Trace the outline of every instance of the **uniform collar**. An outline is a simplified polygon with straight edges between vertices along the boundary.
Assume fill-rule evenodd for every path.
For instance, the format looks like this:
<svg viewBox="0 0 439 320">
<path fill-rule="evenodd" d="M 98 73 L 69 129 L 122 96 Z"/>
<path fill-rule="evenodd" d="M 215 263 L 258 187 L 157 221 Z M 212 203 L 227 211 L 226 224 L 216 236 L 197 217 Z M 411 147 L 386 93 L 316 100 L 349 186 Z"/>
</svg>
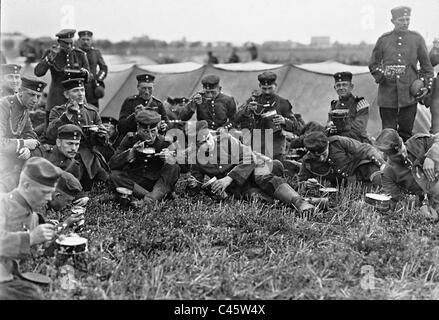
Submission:
<svg viewBox="0 0 439 320">
<path fill-rule="evenodd" d="M 31 212 L 34 210 L 32 208 L 25 199 L 18 190 L 17 188 L 12 191 L 11 190 L 10 196 L 14 199 L 23 207 L 27 209 Z"/>
</svg>

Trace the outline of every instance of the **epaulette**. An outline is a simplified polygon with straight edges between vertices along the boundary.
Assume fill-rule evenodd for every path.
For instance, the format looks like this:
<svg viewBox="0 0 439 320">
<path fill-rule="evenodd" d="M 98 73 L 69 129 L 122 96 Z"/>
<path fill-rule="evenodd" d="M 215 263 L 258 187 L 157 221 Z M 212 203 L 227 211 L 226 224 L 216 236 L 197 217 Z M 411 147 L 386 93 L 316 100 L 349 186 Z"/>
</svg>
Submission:
<svg viewBox="0 0 439 320">
<path fill-rule="evenodd" d="M 156 102 L 160 102 L 161 104 L 161 102 L 162 101 L 157 98 L 153 96 L 152 95 L 152 99 L 158 101 Z"/>
<path fill-rule="evenodd" d="M 378 39 L 383 38 L 392 34 L 393 33 L 393 29 L 392 31 L 387 32 L 381 35 Z"/>
<path fill-rule="evenodd" d="M 84 54 L 86 54 L 86 52 L 79 48 L 76 47 L 72 50 L 75 50 Z"/>
<path fill-rule="evenodd" d="M 371 107 L 367 100 L 363 97 L 355 97 L 355 99 L 357 103 L 356 110 L 357 112 L 363 109 Z"/>
<path fill-rule="evenodd" d="M 411 30 L 408 30 L 408 33 L 410 33 L 414 34 L 418 36 L 421 36 L 422 38 L 422 36 L 419 32 Z"/>
<path fill-rule="evenodd" d="M 93 111 L 98 112 L 98 109 L 94 106 L 90 104 L 88 104 L 88 103 L 84 105 L 85 108 Z"/>
</svg>

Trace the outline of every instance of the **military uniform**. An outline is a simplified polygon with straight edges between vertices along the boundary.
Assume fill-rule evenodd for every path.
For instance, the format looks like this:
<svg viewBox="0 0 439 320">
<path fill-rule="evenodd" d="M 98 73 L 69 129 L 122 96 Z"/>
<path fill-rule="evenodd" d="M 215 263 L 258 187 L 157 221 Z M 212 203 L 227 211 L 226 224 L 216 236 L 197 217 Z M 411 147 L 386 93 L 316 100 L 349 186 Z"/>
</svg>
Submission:
<svg viewBox="0 0 439 320">
<path fill-rule="evenodd" d="M 164 107 L 161 101 L 154 97 L 152 97 L 148 100 L 146 100 L 141 97 L 136 95 L 126 98 L 122 105 L 119 116 L 119 120 L 118 129 L 120 134 L 124 135 L 129 132 L 134 132 L 137 130 L 135 118 L 135 107 L 141 104 L 149 109 L 154 111 L 160 114 L 163 121 L 168 122 L 168 118 Z"/>
<path fill-rule="evenodd" d="M 324 162 L 315 161 L 308 152 L 303 158 L 302 165 L 299 174 L 299 181 L 304 181 L 310 178 L 319 178 L 327 181 L 335 186 L 341 184 L 344 179 L 360 181 L 370 183 L 376 175 L 380 173 L 380 168 L 384 162 L 379 152 L 372 146 L 347 137 L 339 136 L 332 136 L 328 138 L 329 142 L 329 154 L 328 159 Z M 318 139 L 325 140 L 320 137 L 325 135 L 320 132 L 313 132 L 309 134 Z M 304 143 L 308 150 L 307 137 L 305 137 Z"/>
<path fill-rule="evenodd" d="M 104 81 L 108 73 L 108 68 L 105 62 L 99 49 L 92 47 L 89 49 L 81 48 L 86 54 L 90 67 L 90 71 L 93 76 L 94 80 L 87 82 L 86 87 L 86 96 L 87 102 L 99 108 L 99 102 L 100 96 L 96 96 L 95 89 L 99 86 L 105 88 Z M 96 70 L 99 66 L 99 71 Z"/>
<path fill-rule="evenodd" d="M 230 129 L 235 117 L 236 111 L 236 103 L 233 97 L 228 96 L 220 92 L 216 98 L 208 100 L 203 97 L 201 105 L 196 104 L 194 100 L 191 100 L 183 109 L 180 114 L 181 120 L 185 121 L 190 120 L 195 111 L 198 122 L 199 121 L 203 120 L 207 121 L 209 128 L 213 130 L 223 127 Z M 215 75 L 207 75 L 201 80 L 203 88 L 207 90 L 217 88 L 219 85 L 220 78 Z"/>
<path fill-rule="evenodd" d="M 364 143 L 371 143 L 367 135 L 367 125 L 369 117 L 369 103 L 362 97 L 358 97 L 351 94 L 349 97 L 331 101 L 330 114 L 334 110 L 347 110 L 348 112 L 346 118 L 338 125 L 337 121 L 330 117 L 330 118 L 338 128 L 337 129 L 336 135 L 349 137 Z"/>
<path fill-rule="evenodd" d="M 40 299 L 41 297 L 37 289 L 28 282 L 17 279 L 14 275 L 17 271 L 16 264 L 14 260 L 24 258 L 30 255 L 31 251 L 30 235 L 29 231 L 37 227 L 40 222 L 40 218 L 22 195 L 19 188 L 6 193 L 0 194 L 0 295 L 0 299 Z M 58 179 L 61 174 L 61 170 L 56 168 L 45 160 L 40 158 L 28 159 L 24 170 L 26 177 L 42 185 L 50 187 L 54 187 Z"/>
<path fill-rule="evenodd" d="M 37 136 L 33 129 L 29 116 L 29 112 L 16 95 L 0 98 L 0 186 L 1 192 L 7 192 L 11 190 L 17 185 L 20 172 L 24 161 L 17 158 L 20 150 L 23 146 L 23 139 L 37 139 Z M 28 86 L 32 89 L 43 90 L 45 85 L 42 81 L 37 83 L 38 88 Z M 24 80 L 26 84 L 28 82 Z"/>
<path fill-rule="evenodd" d="M 110 159 L 109 164 L 112 171 L 110 177 L 116 187 L 124 187 L 133 190 L 133 195 L 139 198 L 143 198 L 147 196 L 155 200 L 160 200 L 172 191 L 178 179 L 180 171 L 178 164 L 170 164 L 156 156 L 147 157 L 142 152 L 134 151 L 134 159 L 130 157 L 131 148 L 139 141 L 142 141 L 141 137 L 135 132 L 129 132 L 123 139 L 116 151 L 115 155 Z M 136 116 L 136 120 L 142 125 L 147 125 L 156 126 L 160 121 L 160 115 L 154 111 L 148 110 L 142 110 Z M 158 134 L 155 140 L 151 145 L 145 145 L 145 147 L 154 148 L 155 153 L 159 153 L 171 144 L 162 136 Z"/>
<path fill-rule="evenodd" d="M 407 156 L 401 157 L 401 162 L 389 161 L 383 171 L 382 177 L 383 189 L 385 193 L 390 195 L 395 202 L 403 199 L 405 193 L 417 195 L 422 199 L 424 194 L 430 195 L 430 202 L 436 210 L 439 210 L 439 193 L 436 191 L 432 193 L 434 186 L 438 184 L 437 178 L 433 183 L 425 181 L 422 165 L 427 157 L 437 162 L 437 156 L 434 154 L 430 155 L 433 145 L 439 146 L 439 136 L 427 134 L 419 133 L 410 138 L 405 144 L 407 152 Z M 379 136 L 376 143 L 381 144 L 382 138 Z"/>
<path fill-rule="evenodd" d="M 425 101 L 425 106 L 430 108 L 431 118 L 431 124 L 430 133 L 434 134 L 439 132 L 439 83 L 438 76 L 437 74 L 433 81 L 431 96 L 426 97 Z M 433 47 L 430 52 L 429 56 L 432 66 L 434 67 L 439 64 L 439 47 Z M 439 42 L 439 39 L 434 40 Z"/>
<path fill-rule="evenodd" d="M 98 143 L 102 143 L 96 132 L 84 132 L 85 137 L 82 140 L 78 152 L 78 156 L 87 173 L 82 175 L 81 183 L 86 191 L 90 190 L 92 181 L 97 180 L 107 180 L 109 171 L 109 168 L 103 156 L 95 147 Z M 54 107 L 51 111 L 49 117 L 50 122 L 46 132 L 47 143 L 54 145 L 58 134 L 58 128 L 66 124 L 74 124 L 81 128 L 90 125 L 102 125 L 102 121 L 97 110 L 94 106 L 88 104 L 80 105 L 79 113 L 74 115 L 71 121 L 67 116 L 67 104 L 62 104 L 64 105 Z M 80 82 L 83 87 L 83 83 L 78 79 L 72 79 L 64 82 L 64 86 L 68 86 L 70 82 L 72 86 L 79 85 L 74 82 Z"/>
<path fill-rule="evenodd" d="M 55 146 L 45 144 L 38 147 L 30 153 L 32 157 L 41 157 L 46 159 L 56 166 L 67 172 L 71 173 L 74 176 L 80 181 L 82 174 L 84 171 L 84 167 L 76 159 L 72 159 L 67 157 Z"/>
<path fill-rule="evenodd" d="M 48 57 L 50 50 L 48 50 L 44 53 L 40 62 L 35 67 L 34 74 L 39 77 L 44 76 L 49 69 L 51 73 L 51 83 L 49 89 L 46 107 L 46 111 L 49 112 L 54 107 L 66 103 L 66 99 L 64 95 L 64 88 L 62 84 L 62 81 L 72 78 L 76 78 L 77 74 L 75 73 L 65 72 L 65 70 L 75 70 L 79 71 L 82 67 L 87 70 L 86 81 L 90 81 L 94 78 L 89 74 L 90 70 L 90 66 L 85 52 L 78 48 L 74 48 L 69 52 L 62 50 L 57 54 L 53 61 L 50 61 Z M 72 30 L 73 32 L 60 33 L 57 35 L 59 39 L 65 40 L 73 38 L 74 32 L 76 30 Z M 71 38 L 65 38 L 66 35 L 71 36 Z"/>
<path fill-rule="evenodd" d="M 260 137 L 252 133 L 253 141 L 253 149 L 258 150 L 260 146 L 260 152 L 274 159 L 283 160 L 283 157 L 286 152 L 286 137 L 283 131 L 288 131 L 298 135 L 303 130 L 304 124 L 303 120 L 298 120 L 292 110 L 292 104 L 287 100 L 275 94 L 268 95 L 258 94 L 252 96 L 238 112 L 235 118 L 235 123 L 242 128 L 246 128 L 252 131 L 255 129 L 261 129 Z M 268 85 L 275 83 L 277 76 L 271 72 L 264 72 L 258 76 L 259 84 Z M 271 117 L 265 117 L 264 114 L 273 111 L 285 118 L 285 124 L 280 126 L 275 126 Z M 273 129 L 272 153 L 269 145 L 266 146 L 265 129 Z M 257 102 L 256 110 L 250 110 L 250 102 Z"/>
<path fill-rule="evenodd" d="M 205 175 L 221 179 L 227 176 L 231 178 L 232 182 L 225 190 L 226 194 L 218 197 L 224 199 L 229 193 L 238 198 L 247 198 L 256 195 L 262 198 L 271 200 L 277 199 L 288 205 L 292 204 L 300 212 L 310 209 L 314 207 L 304 200 L 286 181 L 283 177 L 284 172 L 282 163 L 277 160 L 273 160 L 256 152 L 253 152 L 250 146 L 242 144 L 239 140 L 228 133 L 224 132 L 214 137 L 214 145 L 212 151 L 207 150 L 204 155 L 202 149 L 197 149 L 196 163 L 191 166 L 191 173 L 194 178 L 203 183 Z M 197 186 L 188 188 L 191 194 L 195 194 L 200 191 L 201 187 L 198 183 Z M 203 125 L 199 125 L 198 132 L 204 129 Z M 208 194 L 217 198 L 218 196 L 208 191 Z M 204 127 L 207 129 L 207 122 Z"/>
<path fill-rule="evenodd" d="M 12 64 L 2 64 L 1 67 L 1 73 L 2 77 L 7 75 L 10 74 L 20 74 L 21 67 L 20 65 Z M 3 83 L 0 88 L 0 98 L 2 98 L 6 96 L 14 95 L 16 92 L 5 83 Z"/>
<path fill-rule="evenodd" d="M 378 40 L 373 50 L 371 60 L 369 67 L 371 74 L 379 85 L 377 103 L 380 108 L 380 112 L 383 128 L 393 128 L 398 130 L 402 138 L 406 140 L 412 135 L 413 124 L 416 114 L 417 102 L 410 92 L 410 87 L 414 80 L 419 78 L 424 81 L 425 86 L 431 91 L 433 73 L 433 69 L 429 60 L 428 53 L 424 39 L 419 33 L 409 30 L 405 31 L 393 30 L 382 35 Z M 410 15 L 410 8 L 402 7 L 392 11 L 393 18 Z M 420 64 L 420 71 L 417 70 L 418 60 Z"/>
</svg>

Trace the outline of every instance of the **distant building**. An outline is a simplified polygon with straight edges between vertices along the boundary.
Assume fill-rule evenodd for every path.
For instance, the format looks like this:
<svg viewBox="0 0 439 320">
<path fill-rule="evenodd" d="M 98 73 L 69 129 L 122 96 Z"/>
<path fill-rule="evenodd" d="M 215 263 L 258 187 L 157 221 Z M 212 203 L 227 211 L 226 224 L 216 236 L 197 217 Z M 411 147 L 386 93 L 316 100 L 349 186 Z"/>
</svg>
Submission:
<svg viewBox="0 0 439 320">
<path fill-rule="evenodd" d="M 2 49 L 6 51 L 13 50 L 18 50 L 19 48 L 20 43 L 26 38 L 23 34 L 17 32 L 11 33 L 6 32 L 0 34 L 0 38 L 1 44 Z"/>
<path fill-rule="evenodd" d="M 317 48 L 326 48 L 331 46 L 330 39 L 330 37 L 328 36 L 318 36 L 314 37 L 311 37 L 311 41 L 310 46 Z"/>
</svg>

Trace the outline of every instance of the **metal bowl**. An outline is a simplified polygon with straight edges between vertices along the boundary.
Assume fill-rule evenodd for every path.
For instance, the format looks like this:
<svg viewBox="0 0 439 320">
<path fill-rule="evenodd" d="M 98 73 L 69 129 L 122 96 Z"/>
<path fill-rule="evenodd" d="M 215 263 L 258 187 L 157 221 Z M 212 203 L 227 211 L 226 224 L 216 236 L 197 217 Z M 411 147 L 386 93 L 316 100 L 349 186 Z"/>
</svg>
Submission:
<svg viewBox="0 0 439 320">
<path fill-rule="evenodd" d="M 327 187 L 323 187 L 325 188 L 320 188 L 319 191 L 323 193 L 334 193 L 338 192 L 338 189 L 337 188 Z"/>
<path fill-rule="evenodd" d="M 390 209 L 390 205 L 391 197 L 387 195 L 383 194 L 366 193 L 365 198 L 365 202 L 373 206 L 377 211 L 384 212 L 388 211 Z"/>
<path fill-rule="evenodd" d="M 73 255 L 83 253 L 88 251 L 87 245 L 88 241 L 88 240 L 82 237 L 70 235 L 70 236 L 65 237 L 56 239 L 56 243 L 58 247 L 58 253 L 62 254 Z"/>
</svg>

